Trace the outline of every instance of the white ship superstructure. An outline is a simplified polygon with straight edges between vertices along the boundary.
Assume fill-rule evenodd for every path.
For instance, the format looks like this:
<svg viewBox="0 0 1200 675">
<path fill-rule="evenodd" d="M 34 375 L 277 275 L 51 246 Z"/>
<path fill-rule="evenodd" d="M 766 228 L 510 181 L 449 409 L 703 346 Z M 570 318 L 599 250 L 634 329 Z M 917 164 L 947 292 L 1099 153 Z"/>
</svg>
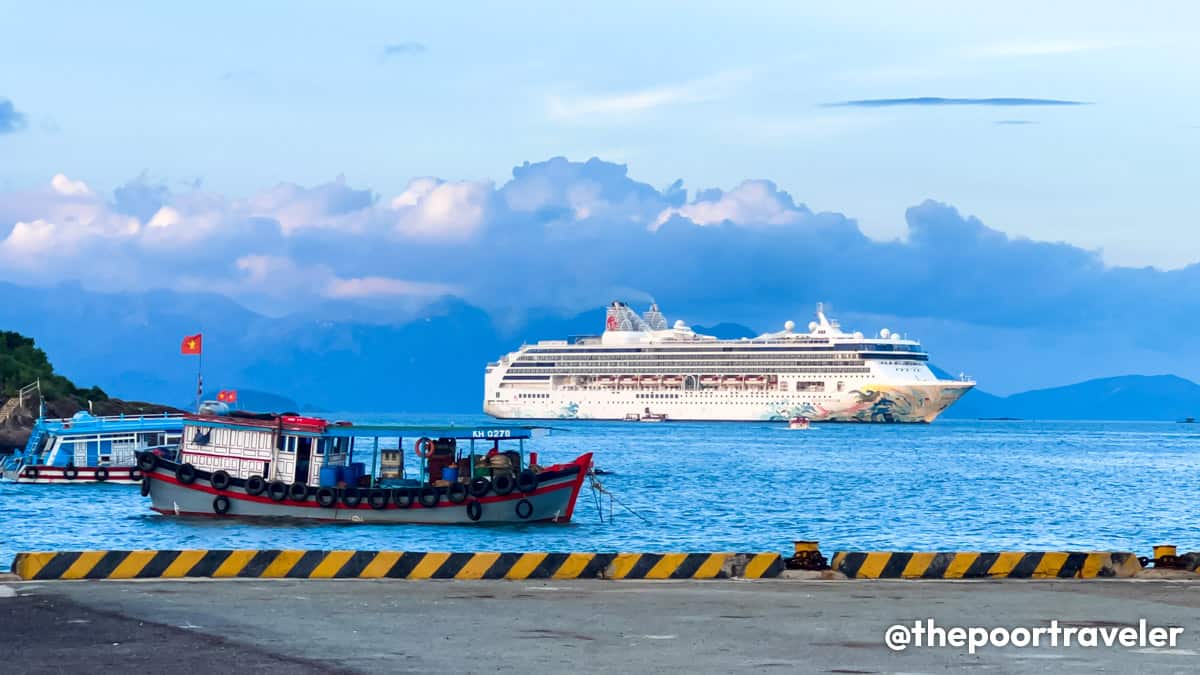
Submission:
<svg viewBox="0 0 1200 675">
<path fill-rule="evenodd" d="M 883 328 L 874 338 L 842 331 L 838 323 L 827 318 L 820 304 L 807 332 L 799 332 L 790 320 L 781 331 L 732 341 L 699 334 L 679 320 L 670 327 L 655 304 L 641 317 L 625 303 L 615 302 L 608 307 L 603 335 L 569 340 L 548 340 L 525 346 L 488 365 L 485 376 L 485 413 L 503 419 L 697 420 L 720 421 L 781 420 L 803 417 L 813 421 L 877 422 L 930 422 L 975 385 L 971 380 L 941 380 L 927 367 L 928 356 L 918 342 Z"/>
</svg>

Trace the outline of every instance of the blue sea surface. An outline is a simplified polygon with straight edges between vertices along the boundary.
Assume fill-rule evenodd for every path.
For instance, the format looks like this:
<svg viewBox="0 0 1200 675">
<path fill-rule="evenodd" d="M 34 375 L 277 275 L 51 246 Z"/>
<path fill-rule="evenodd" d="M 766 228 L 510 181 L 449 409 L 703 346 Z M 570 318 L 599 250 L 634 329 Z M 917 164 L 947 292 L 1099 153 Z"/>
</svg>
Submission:
<svg viewBox="0 0 1200 675">
<path fill-rule="evenodd" d="M 1146 422 L 939 421 L 929 425 L 823 424 L 806 431 L 789 431 L 783 423 L 620 423 L 556 422 L 550 436 L 526 443 L 548 465 L 592 450 L 598 467 L 612 473 L 598 477 L 619 502 L 601 497 L 602 518 L 592 491 L 581 492 L 573 523 L 514 526 L 462 526 L 266 523 L 234 519 L 182 518 L 154 514 L 135 486 L 99 485 L 59 486 L 0 484 L 0 569 L 7 569 L 18 550 L 235 548 L 366 549 L 429 551 L 789 551 L 791 539 L 818 539 L 822 550 L 1127 550 L 1148 556 L 1153 545 L 1171 543 L 1183 551 L 1200 550 L 1195 514 L 1200 498 L 1200 425 Z M 373 423 L 497 424 L 484 416 L 355 415 L 331 416 Z"/>
</svg>

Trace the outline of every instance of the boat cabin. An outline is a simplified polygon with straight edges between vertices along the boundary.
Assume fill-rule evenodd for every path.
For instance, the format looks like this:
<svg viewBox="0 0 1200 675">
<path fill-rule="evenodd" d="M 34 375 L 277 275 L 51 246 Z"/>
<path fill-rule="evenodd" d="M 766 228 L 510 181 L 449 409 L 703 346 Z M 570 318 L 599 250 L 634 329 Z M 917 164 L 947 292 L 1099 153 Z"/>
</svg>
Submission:
<svg viewBox="0 0 1200 675">
<path fill-rule="evenodd" d="M 136 463 L 135 453 L 154 447 L 172 446 L 180 442 L 184 416 L 167 414 L 126 416 L 122 415 L 99 417 L 81 411 L 71 418 L 53 419 L 41 418 L 37 420 L 25 449 L 19 456 L 24 463 L 30 465 L 91 467 L 96 466 L 132 466 Z"/>
<path fill-rule="evenodd" d="M 543 430 L 532 427 L 454 427 L 394 425 L 356 425 L 306 416 L 235 413 L 220 416 L 188 415 L 185 422 L 177 461 L 211 473 L 221 469 L 236 479 L 260 476 L 269 482 L 328 487 L 411 487 L 469 481 L 474 477 L 518 472 L 536 462 L 536 452 L 526 456 L 524 442 Z"/>
</svg>

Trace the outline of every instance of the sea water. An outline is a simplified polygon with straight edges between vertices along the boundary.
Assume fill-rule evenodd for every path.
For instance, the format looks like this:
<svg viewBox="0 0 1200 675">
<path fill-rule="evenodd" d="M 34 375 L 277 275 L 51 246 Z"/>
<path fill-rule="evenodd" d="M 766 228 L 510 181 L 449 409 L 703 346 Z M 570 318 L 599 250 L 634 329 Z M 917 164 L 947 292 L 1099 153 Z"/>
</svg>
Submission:
<svg viewBox="0 0 1200 675">
<path fill-rule="evenodd" d="M 525 442 L 543 465 L 570 460 L 582 452 L 594 451 L 600 482 L 614 497 L 582 491 L 572 523 L 495 526 L 382 525 L 250 522 L 232 518 L 182 518 L 155 514 L 136 486 L 0 484 L 0 569 L 8 569 L 15 552 L 34 550 L 232 548 L 348 549 L 438 551 L 790 551 L 792 539 L 818 540 L 822 550 L 1126 550 L 1149 556 L 1152 545 L 1171 543 L 1182 551 L 1200 550 L 1195 514 L 1200 503 L 1200 425 L 1144 422 L 938 421 L 929 425 L 814 424 L 810 430 L 788 430 L 786 423 L 690 423 L 554 422 L 550 436 Z M 367 423 L 498 424 L 483 416 L 357 415 L 330 416 Z"/>
</svg>

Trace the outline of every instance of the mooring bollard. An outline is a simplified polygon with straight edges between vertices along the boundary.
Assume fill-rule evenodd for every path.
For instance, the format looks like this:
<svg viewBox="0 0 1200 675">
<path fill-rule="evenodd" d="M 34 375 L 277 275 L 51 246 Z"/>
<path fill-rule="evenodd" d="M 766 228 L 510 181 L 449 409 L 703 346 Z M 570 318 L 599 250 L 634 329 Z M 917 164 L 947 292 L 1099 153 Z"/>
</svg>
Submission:
<svg viewBox="0 0 1200 675">
<path fill-rule="evenodd" d="M 1153 548 L 1153 558 L 1139 558 L 1139 562 L 1145 567 L 1150 564 L 1159 569 L 1188 569 L 1190 566 L 1188 559 L 1177 555 L 1177 547 L 1173 545 L 1155 545 Z"/>
<path fill-rule="evenodd" d="M 830 569 L 826 560 L 820 552 L 818 542 L 806 540 L 794 540 L 794 555 L 785 561 L 785 567 L 789 569 L 812 570 L 825 570 Z"/>
</svg>

